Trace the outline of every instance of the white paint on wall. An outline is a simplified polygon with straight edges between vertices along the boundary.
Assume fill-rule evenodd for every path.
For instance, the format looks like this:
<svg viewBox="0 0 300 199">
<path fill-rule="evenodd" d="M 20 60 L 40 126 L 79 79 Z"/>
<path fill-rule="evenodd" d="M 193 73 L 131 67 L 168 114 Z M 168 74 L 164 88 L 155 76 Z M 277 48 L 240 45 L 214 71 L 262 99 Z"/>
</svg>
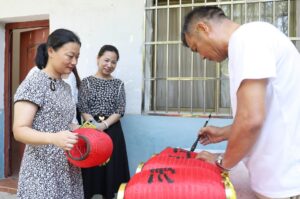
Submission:
<svg viewBox="0 0 300 199">
<path fill-rule="evenodd" d="M 50 27 L 50 32 L 58 28 L 66 28 L 72 30 L 80 36 L 82 44 L 78 66 L 79 75 L 83 78 L 95 73 L 97 69 L 96 62 L 96 57 L 101 46 L 105 44 L 110 44 L 114 45 L 119 49 L 120 57 L 117 67 L 113 75 L 121 79 L 125 82 L 127 101 L 126 114 L 141 114 L 143 66 L 142 57 L 144 26 L 144 1 L 138 0 L 132 0 L 128 1 L 120 0 L 105 0 L 107 1 L 91 0 L 84 1 L 80 0 L 53 0 L 49 1 L 31 0 L 22 1 L 16 0 L 0 0 L 0 23 L 23 21 L 32 17 L 36 19 L 41 19 L 49 17 Z M 1 50 L 4 46 L 4 40 L 0 40 L 0 58 L 5 55 Z M 3 65 L 2 60 L 0 63 L 0 73 L 2 76 Z"/>
</svg>

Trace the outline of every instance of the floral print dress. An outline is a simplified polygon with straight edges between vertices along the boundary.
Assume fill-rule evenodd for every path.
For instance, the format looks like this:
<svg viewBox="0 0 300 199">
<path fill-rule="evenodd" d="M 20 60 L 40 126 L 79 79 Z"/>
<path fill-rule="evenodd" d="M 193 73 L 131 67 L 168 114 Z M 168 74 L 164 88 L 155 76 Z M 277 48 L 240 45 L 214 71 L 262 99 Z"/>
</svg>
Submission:
<svg viewBox="0 0 300 199">
<path fill-rule="evenodd" d="M 18 198 L 27 199 L 80 199 L 84 198 L 82 181 L 80 168 L 75 167 L 68 162 L 64 150 L 54 145 L 31 145 L 27 144 L 25 148 L 20 170 L 17 194 Z M 23 101 L 28 101 L 38 106 L 37 112 L 33 120 L 32 128 L 40 132 L 55 133 L 64 130 L 69 130 L 69 126 L 75 113 L 76 107 L 72 99 L 70 86 L 62 80 L 53 80 L 44 71 L 36 71 L 29 77 L 24 80 L 18 88 L 14 97 L 14 102 Z"/>
<path fill-rule="evenodd" d="M 111 138 L 113 142 L 113 151 L 109 161 L 106 165 L 83 169 L 82 170 L 83 181 L 85 197 L 86 199 L 90 199 L 95 194 L 102 194 L 106 199 L 110 199 L 114 197 L 114 193 L 116 193 L 121 183 L 128 182 L 130 177 L 129 173 L 128 158 L 127 159 L 126 145 L 120 120 L 118 121 L 105 130 L 105 131 Z M 93 116 L 97 121 L 100 116 L 106 119 L 113 114 L 119 114 L 123 116 L 125 112 L 126 101 L 124 84 L 121 80 L 116 78 L 110 79 L 104 79 L 93 76 L 88 77 L 83 79 L 80 86 L 79 93 L 78 109 L 82 113 L 87 113 Z"/>
</svg>

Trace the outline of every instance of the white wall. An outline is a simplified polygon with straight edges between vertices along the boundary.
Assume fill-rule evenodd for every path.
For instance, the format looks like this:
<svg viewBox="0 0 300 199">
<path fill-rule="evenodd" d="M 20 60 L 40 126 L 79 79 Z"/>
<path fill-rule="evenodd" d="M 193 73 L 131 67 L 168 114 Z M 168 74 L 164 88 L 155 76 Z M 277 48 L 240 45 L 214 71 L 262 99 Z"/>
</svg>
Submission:
<svg viewBox="0 0 300 199">
<path fill-rule="evenodd" d="M 113 44 L 119 49 L 120 55 L 120 59 L 114 76 L 124 80 L 127 94 L 127 114 L 139 114 L 141 111 L 142 74 L 143 68 L 142 57 L 144 26 L 144 0 L 131 0 L 127 1 L 121 0 L 107 0 L 103 1 L 97 0 L 53 0 L 49 1 L 31 0 L 21 1 L 23 0 L 0 0 L 0 22 L 14 22 L 35 19 L 43 19 L 49 16 L 50 26 L 50 32 L 58 28 L 67 28 L 77 33 L 81 39 L 82 43 L 81 52 L 79 62 L 77 67 L 81 78 L 95 73 L 97 69 L 96 62 L 96 56 L 101 46 L 105 44 Z M 1 38 L 0 43 L 0 59 L 4 54 L 2 50 L 4 43 Z M 3 75 L 3 60 L 0 63 L 0 74 Z"/>
</svg>

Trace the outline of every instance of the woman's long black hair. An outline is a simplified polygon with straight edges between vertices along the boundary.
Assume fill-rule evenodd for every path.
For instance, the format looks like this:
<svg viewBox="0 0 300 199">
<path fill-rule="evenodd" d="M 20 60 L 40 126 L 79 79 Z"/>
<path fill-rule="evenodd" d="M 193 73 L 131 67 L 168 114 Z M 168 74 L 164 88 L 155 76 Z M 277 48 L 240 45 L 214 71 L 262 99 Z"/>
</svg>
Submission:
<svg viewBox="0 0 300 199">
<path fill-rule="evenodd" d="M 48 36 L 48 38 L 47 43 L 43 43 L 38 46 L 36 55 L 35 60 L 36 64 L 39 69 L 43 69 L 47 65 L 48 59 L 48 48 L 50 48 L 51 47 L 55 52 L 65 44 L 70 42 L 74 42 L 80 45 L 81 47 L 81 42 L 78 36 L 73 32 L 69 30 L 65 29 L 58 29 L 54 31 Z M 77 88 L 79 88 L 80 82 L 80 78 L 77 71 L 76 67 L 75 67 L 72 72 L 73 72 L 76 78 L 76 84 Z"/>
</svg>

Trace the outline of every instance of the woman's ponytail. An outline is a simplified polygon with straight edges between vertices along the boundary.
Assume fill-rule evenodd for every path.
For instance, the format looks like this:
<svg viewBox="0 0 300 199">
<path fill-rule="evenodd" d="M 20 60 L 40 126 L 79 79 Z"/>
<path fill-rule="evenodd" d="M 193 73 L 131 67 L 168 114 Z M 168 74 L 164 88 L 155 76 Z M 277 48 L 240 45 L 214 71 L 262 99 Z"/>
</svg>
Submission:
<svg viewBox="0 0 300 199">
<path fill-rule="evenodd" d="M 46 43 L 43 43 L 39 45 L 37 49 L 36 57 L 35 58 L 35 62 L 38 68 L 41 69 L 45 68 L 46 65 L 48 60 L 48 48 Z"/>
</svg>

